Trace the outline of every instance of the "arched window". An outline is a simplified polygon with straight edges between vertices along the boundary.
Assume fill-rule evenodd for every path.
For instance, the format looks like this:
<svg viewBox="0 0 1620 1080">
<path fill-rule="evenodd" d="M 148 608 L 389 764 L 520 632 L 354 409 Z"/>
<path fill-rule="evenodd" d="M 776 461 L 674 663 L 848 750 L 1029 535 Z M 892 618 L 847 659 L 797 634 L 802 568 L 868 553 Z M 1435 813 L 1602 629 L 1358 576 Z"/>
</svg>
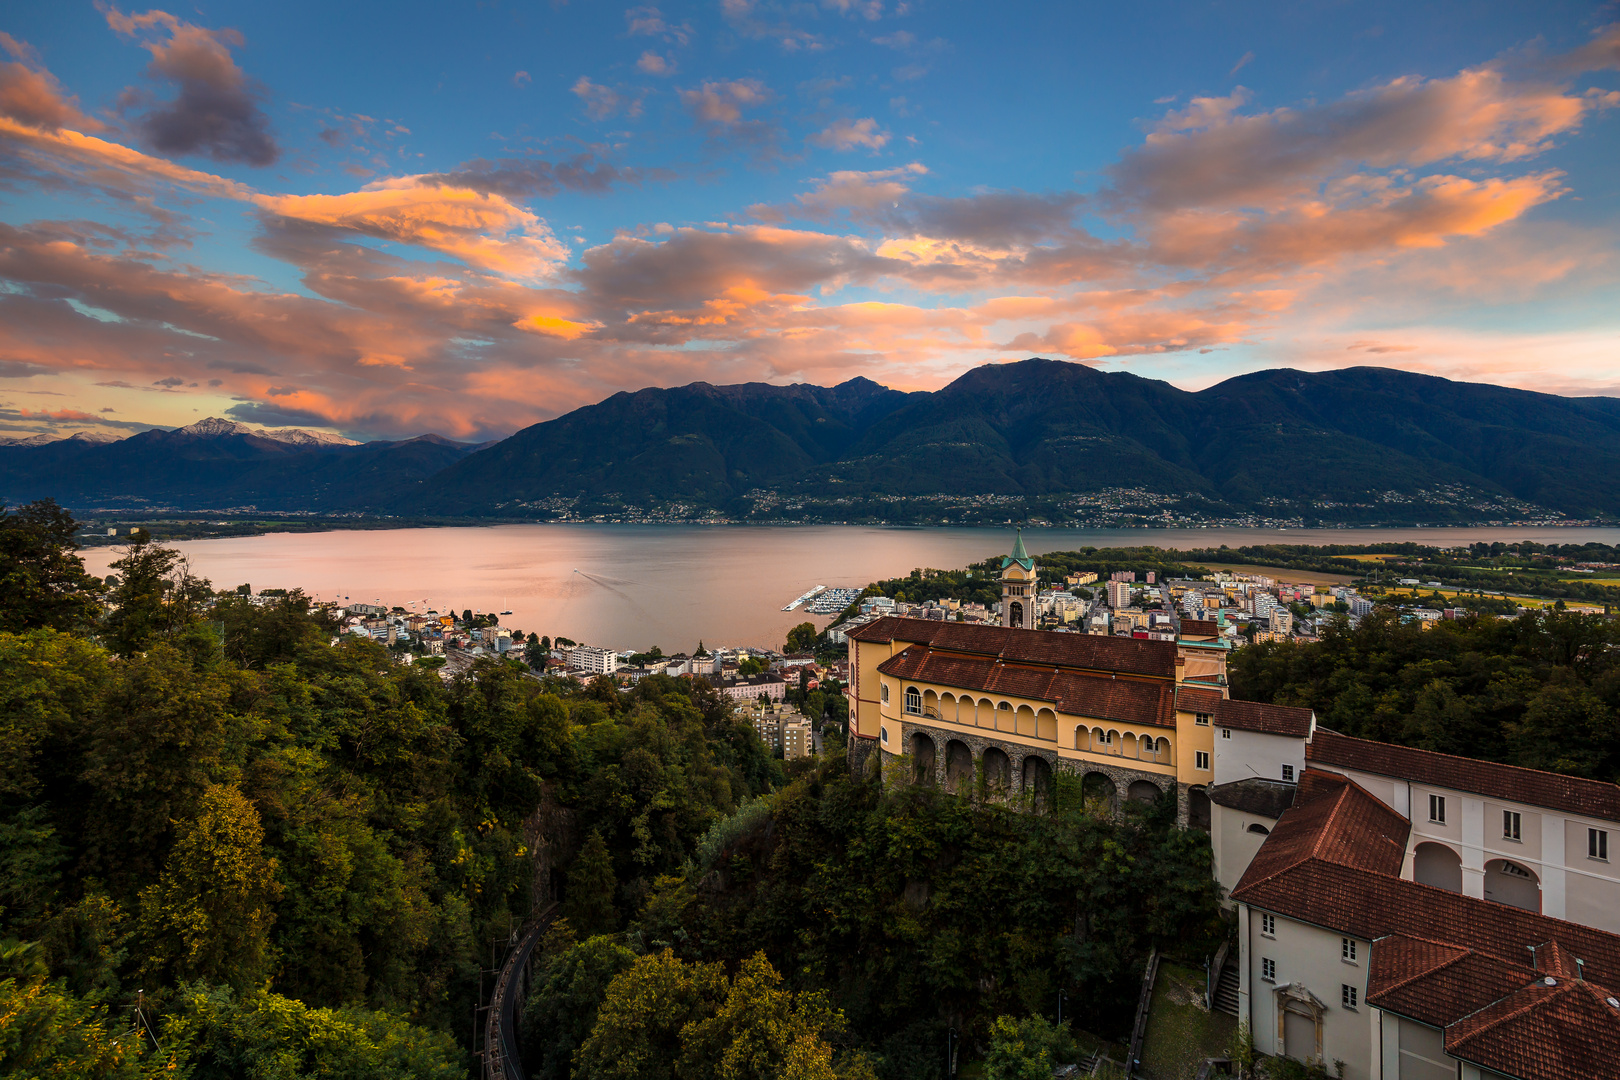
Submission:
<svg viewBox="0 0 1620 1080">
<path fill-rule="evenodd" d="M 905 712 L 912 714 L 921 714 L 921 696 L 919 691 L 914 687 L 907 687 L 905 694 Z"/>
<path fill-rule="evenodd" d="M 1247 832 L 1261 835 L 1269 835 L 1270 830 L 1266 827 L 1257 823 L 1249 824 Z"/>
</svg>

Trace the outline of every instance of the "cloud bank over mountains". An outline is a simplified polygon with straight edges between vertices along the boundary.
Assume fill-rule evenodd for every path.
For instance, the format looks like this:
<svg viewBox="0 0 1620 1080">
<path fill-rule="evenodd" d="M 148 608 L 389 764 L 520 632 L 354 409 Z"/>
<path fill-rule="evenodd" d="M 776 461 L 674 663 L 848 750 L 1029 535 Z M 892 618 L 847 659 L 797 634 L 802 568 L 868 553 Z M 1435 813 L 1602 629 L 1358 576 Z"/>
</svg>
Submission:
<svg viewBox="0 0 1620 1080">
<path fill-rule="evenodd" d="M 292 192 L 277 168 L 311 152 L 277 129 L 270 104 L 287 90 L 243 68 L 244 34 L 158 10 L 127 14 L 105 6 L 105 31 L 151 54 L 141 78 L 104 110 L 87 109 L 28 42 L 0 33 L 0 181 L 9 193 L 0 232 L 0 428 L 19 435 L 55 423 L 29 392 L 68 397 L 77 417 L 136 424 L 146 394 L 212 394 L 238 421 L 328 428 L 369 438 L 434 431 L 469 440 L 507 432 L 630 387 L 755 380 L 836 383 L 859 373 L 898 387 L 935 387 L 982 361 L 1040 355 L 1111 364 L 1244 348 L 1307 367 L 1396 362 L 1442 374 L 1551 388 L 1534 366 L 1552 363 L 1567 390 L 1620 391 L 1592 337 L 1534 329 L 1478 335 L 1422 325 L 1424 305 L 1614 278 L 1614 237 L 1537 221 L 1537 209 L 1583 196 L 1548 155 L 1602 121 L 1620 98 L 1591 77 L 1620 68 L 1620 25 L 1560 54 L 1522 50 L 1439 76 L 1402 75 L 1329 99 L 1265 105 L 1246 88 L 1154 107 L 1137 140 L 1070 189 L 975 188 L 948 178 L 889 121 L 833 110 L 764 77 L 687 78 L 681 65 L 698 30 L 650 6 L 626 13 L 622 71 L 581 73 L 571 85 L 581 123 L 606 129 L 638 121 L 658 99 L 677 107 L 701 156 L 636 158 L 638 142 L 620 130 L 596 142 L 410 166 L 402 154 L 344 190 Z M 804 180 L 791 198 L 720 206 L 706 219 L 670 223 L 638 217 L 638 194 L 720 169 L 783 169 Z M 830 2 L 813 32 L 766 5 L 727 1 L 722 26 L 753 47 L 812 53 L 895 18 L 894 6 Z M 569 193 L 615 200 L 623 221 L 613 237 L 591 244 L 551 216 L 546 201 Z M 248 223 L 249 269 L 210 258 L 210 222 L 233 215 Z M 33 216 L 22 193 L 83 201 L 83 216 Z M 377 142 L 406 127 L 366 116 L 343 127 Z M 916 36 L 885 47 L 924 65 L 943 53 Z M 1362 312 L 1411 330 L 1391 336 L 1355 327 Z"/>
</svg>

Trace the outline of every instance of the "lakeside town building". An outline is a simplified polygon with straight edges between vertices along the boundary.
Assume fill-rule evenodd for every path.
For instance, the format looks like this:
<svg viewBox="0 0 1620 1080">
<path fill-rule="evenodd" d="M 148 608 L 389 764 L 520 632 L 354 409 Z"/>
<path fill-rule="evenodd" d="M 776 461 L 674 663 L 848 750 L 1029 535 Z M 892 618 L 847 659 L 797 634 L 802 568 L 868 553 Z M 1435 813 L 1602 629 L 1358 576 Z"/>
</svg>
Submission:
<svg viewBox="0 0 1620 1080">
<path fill-rule="evenodd" d="M 1350 1080 L 1571 1080 L 1620 1075 L 1620 849 L 1620 786 L 1344 736 L 1319 726 L 1312 711 L 1231 699 L 1226 677 L 1227 637 L 1222 619 L 1184 619 L 1166 636 L 1100 636 L 886 616 L 849 630 L 850 768 L 866 774 L 874 761 L 885 782 L 920 782 L 979 797 L 1026 796 L 1021 804 L 1039 812 L 1057 774 L 1068 773 L 1104 808 L 1174 795 L 1180 824 L 1209 830 L 1217 880 L 1236 923 L 1235 947 L 1212 958 L 1210 1003 L 1247 1020 L 1257 1051 L 1324 1065 Z"/>
</svg>

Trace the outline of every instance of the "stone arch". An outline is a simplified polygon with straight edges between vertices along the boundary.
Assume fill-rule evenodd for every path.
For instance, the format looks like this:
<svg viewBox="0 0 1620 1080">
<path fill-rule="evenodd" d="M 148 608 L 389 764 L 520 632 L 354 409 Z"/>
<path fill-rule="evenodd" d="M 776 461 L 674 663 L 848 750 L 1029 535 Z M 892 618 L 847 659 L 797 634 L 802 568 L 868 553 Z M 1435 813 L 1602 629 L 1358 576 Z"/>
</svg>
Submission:
<svg viewBox="0 0 1620 1080">
<path fill-rule="evenodd" d="M 1418 843 L 1414 851 L 1414 860 L 1413 864 L 1414 880 L 1420 883 L 1460 893 L 1462 889 L 1462 867 L 1460 855 L 1447 845 L 1433 842 Z"/>
<path fill-rule="evenodd" d="M 1541 891 L 1538 877 L 1532 869 L 1519 863 L 1504 859 L 1492 859 L 1485 864 L 1484 884 L 1485 898 L 1502 904 L 1540 913 L 1541 908 Z"/>
<path fill-rule="evenodd" d="M 995 728 L 995 705 L 987 698 L 979 699 L 976 708 L 976 726 L 991 729 Z"/>
<path fill-rule="evenodd" d="M 1014 715 L 1011 704 L 1006 701 L 1000 701 L 996 707 L 995 714 L 995 730 L 1011 733 L 1015 733 L 1014 720 Z"/>
<path fill-rule="evenodd" d="M 965 742 L 955 739 L 947 741 L 945 758 L 946 786 L 949 791 L 961 795 L 970 794 L 974 775 L 974 762 L 972 752 Z"/>
<path fill-rule="evenodd" d="M 1024 627 L 1023 605 L 1021 601 L 1014 600 L 1008 603 L 1008 616 L 1007 625 L 1010 627 Z"/>
<path fill-rule="evenodd" d="M 1010 758 L 1000 747 L 991 746 L 984 750 L 981 760 L 987 792 L 1005 792 L 1010 790 L 1012 776 Z"/>
<path fill-rule="evenodd" d="M 1054 711 L 1048 708 L 1042 708 L 1036 715 L 1036 737 L 1052 741 L 1057 741 L 1057 719 Z"/>
<path fill-rule="evenodd" d="M 1139 737 L 1138 744 L 1138 748 L 1139 756 L 1143 759 L 1152 760 L 1154 753 L 1155 740 L 1153 736 L 1145 734 Z"/>
<path fill-rule="evenodd" d="M 921 693 L 917 687 L 913 685 L 905 687 L 903 698 L 903 708 L 906 713 L 914 715 L 920 714 L 922 710 L 922 698 Z"/>
<path fill-rule="evenodd" d="M 940 698 L 933 689 L 929 688 L 924 691 L 922 699 L 923 710 L 925 714 L 937 716 L 940 715 Z"/>
<path fill-rule="evenodd" d="M 1131 782 L 1125 795 L 1128 800 L 1151 804 L 1155 802 L 1162 794 L 1162 789 L 1156 784 L 1143 778 Z"/>
<path fill-rule="evenodd" d="M 1032 799 L 1038 808 L 1043 808 L 1049 803 L 1052 784 L 1052 773 L 1051 766 L 1043 756 L 1031 754 L 1024 757 L 1021 764 L 1021 787 L 1023 792 Z"/>
<path fill-rule="evenodd" d="M 1201 784 L 1188 788 L 1188 826 L 1208 831 L 1211 827 L 1211 804 L 1206 790 Z"/>
<path fill-rule="evenodd" d="M 1117 809 L 1118 801 L 1117 786 L 1111 777 L 1101 772 L 1089 772 L 1082 777 L 1082 798 L 1089 804 L 1095 801 L 1105 802 L 1110 811 Z"/>
<path fill-rule="evenodd" d="M 913 732 L 909 740 L 908 750 L 913 760 L 913 779 L 917 782 L 932 784 L 935 779 L 936 757 L 936 748 L 934 740 L 930 735 L 920 732 Z"/>
<path fill-rule="evenodd" d="M 1034 737 L 1036 733 L 1036 720 L 1034 710 L 1027 705 L 1019 705 L 1014 711 L 1016 733 L 1023 736 Z"/>
</svg>

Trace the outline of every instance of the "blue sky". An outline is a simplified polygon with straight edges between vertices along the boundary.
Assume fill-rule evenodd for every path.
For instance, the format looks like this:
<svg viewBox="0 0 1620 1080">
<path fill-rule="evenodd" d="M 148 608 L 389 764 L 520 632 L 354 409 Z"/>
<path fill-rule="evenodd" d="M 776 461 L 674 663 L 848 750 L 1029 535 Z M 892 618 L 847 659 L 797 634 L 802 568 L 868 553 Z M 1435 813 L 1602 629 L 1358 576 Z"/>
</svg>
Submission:
<svg viewBox="0 0 1620 1080">
<path fill-rule="evenodd" d="M 378 437 L 434 430 L 465 438 L 501 434 L 623 389 L 694 381 L 837 381 L 860 374 L 906 388 L 939 386 L 974 365 L 1044 354 L 1200 387 L 1257 367 L 1381 364 L 1565 393 L 1619 393 L 1614 294 L 1620 43 L 1615 4 L 958 4 L 841 0 L 776 4 L 728 0 L 709 4 L 243 5 L 141 10 L 70 1 L 0 16 L 0 161 L 0 433 L 134 428 L 219 415 Z"/>
</svg>

